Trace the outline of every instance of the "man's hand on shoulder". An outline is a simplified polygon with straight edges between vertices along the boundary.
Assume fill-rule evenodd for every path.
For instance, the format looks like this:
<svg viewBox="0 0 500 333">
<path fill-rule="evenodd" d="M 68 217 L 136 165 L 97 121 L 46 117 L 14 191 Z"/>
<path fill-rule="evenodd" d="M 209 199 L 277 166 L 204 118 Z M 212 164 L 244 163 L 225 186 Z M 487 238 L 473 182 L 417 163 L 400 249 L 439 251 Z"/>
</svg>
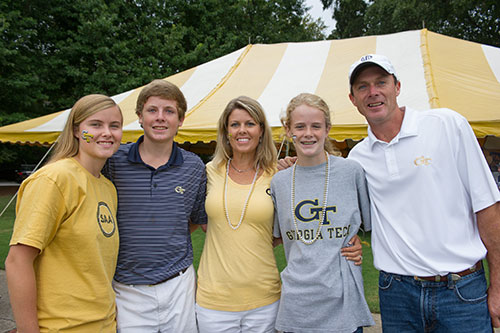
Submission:
<svg viewBox="0 0 500 333">
<path fill-rule="evenodd" d="M 281 171 L 293 166 L 297 159 L 297 157 L 296 156 L 292 157 L 290 156 L 288 156 L 282 159 L 279 159 L 277 165 L 278 171 Z"/>
</svg>

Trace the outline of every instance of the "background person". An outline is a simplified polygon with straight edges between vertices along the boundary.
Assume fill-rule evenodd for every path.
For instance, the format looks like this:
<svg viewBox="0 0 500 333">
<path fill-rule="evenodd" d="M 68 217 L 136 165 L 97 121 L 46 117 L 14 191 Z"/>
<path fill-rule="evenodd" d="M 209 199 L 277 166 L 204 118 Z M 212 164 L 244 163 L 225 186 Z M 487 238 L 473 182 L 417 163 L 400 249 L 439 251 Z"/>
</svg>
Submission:
<svg viewBox="0 0 500 333">
<path fill-rule="evenodd" d="M 283 122 L 288 137 L 292 138 L 297 154 L 297 160 L 292 168 L 277 173 L 273 178 L 271 184 L 271 191 L 276 211 L 275 216 L 274 237 L 282 237 L 288 266 L 282 272 L 282 291 L 276 326 L 277 330 L 288 332 L 362 332 L 362 326 L 375 325 L 365 300 L 361 268 L 341 257 L 341 249 L 356 235 L 362 222 L 366 231 L 370 229 L 369 199 L 363 170 L 358 163 L 331 155 L 335 153 L 328 137 L 331 126 L 329 107 L 321 98 L 312 94 L 303 93 L 293 98 L 287 107 Z"/>
<path fill-rule="evenodd" d="M 142 89 L 137 99 L 136 112 L 144 132 L 137 142 L 121 146 L 117 153 L 108 160 L 104 174 L 112 180 L 118 191 L 118 208 L 117 217 L 120 230 L 120 247 L 116 272 L 113 285 L 116 292 L 118 332 L 197 332 L 195 312 L 195 276 L 189 224 L 206 224 L 206 215 L 204 206 L 206 191 L 206 181 L 205 166 L 199 157 L 178 147 L 174 141 L 178 128 L 182 125 L 187 107 L 185 97 L 176 85 L 163 80 L 154 80 Z"/>
<path fill-rule="evenodd" d="M 88 95 L 77 101 L 73 107 L 49 163 L 25 180 L 20 187 L 16 210 L 16 219 L 9 252 L 5 264 L 12 310 L 19 332 L 52 332 L 59 331 L 116 332 L 115 311 L 115 295 L 111 286 L 118 252 L 118 232 L 116 224 L 117 194 L 111 182 L 99 173 L 107 159 L 118 149 L 122 135 L 122 115 L 120 109 L 111 98 L 101 95 Z"/>
<path fill-rule="evenodd" d="M 495 327 L 500 327 L 500 203 L 500 194 L 472 130 L 466 119 L 450 109 L 436 109 L 419 112 L 406 107 L 399 107 L 397 101 L 401 86 L 394 68 L 387 57 L 380 55 L 366 55 L 351 66 L 349 76 L 351 101 L 368 122 L 368 136 L 351 150 L 349 158 L 360 163 L 365 170 L 370 194 L 373 227 L 372 240 L 375 267 L 380 270 L 379 293 L 383 332 L 419 331 L 454 332 L 492 332 L 491 319 Z M 490 285 L 488 289 L 481 261 L 487 256 L 490 272 Z"/>
</svg>

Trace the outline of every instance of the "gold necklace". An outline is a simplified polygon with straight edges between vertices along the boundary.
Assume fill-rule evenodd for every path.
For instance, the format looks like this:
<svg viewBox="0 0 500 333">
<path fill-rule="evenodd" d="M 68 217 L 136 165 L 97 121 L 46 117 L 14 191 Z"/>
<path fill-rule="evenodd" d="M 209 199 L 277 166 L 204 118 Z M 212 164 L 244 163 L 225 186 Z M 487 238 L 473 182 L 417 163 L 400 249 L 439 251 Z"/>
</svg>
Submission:
<svg viewBox="0 0 500 333">
<path fill-rule="evenodd" d="M 326 213 L 328 193 L 329 181 L 329 176 L 330 172 L 329 167 L 329 157 L 327 152 L 325 152 L 326 157 L 325 174 L 325 182 L 323 202 L 322 213 L 320 217 L 319 222 L 318 228 L 315 237 L 311 240 L 305 240 L 299 231 L 296 218 L 295 211 L 295 171 L 297 162 L 295 162 L 292 172 L 291 191 L 291 203 L 292 217 L 296 233 L 301 241 L 306 245 L 310 245 L 314 243 L 319 237 L 324 218 Z"/>
<path fill-rule="evenodd" d="M 257 164 L 257 166 L 255 174 L 250 189 L 243 207 L 239 222 L 235 227 L 232 223 L 231 223 L 227 207 L 227 186 L 229 174 L 229 168 L 231 160 L 231 158 L 229 158 L 227 163 L 226 170 L 226 174 L 224 184 L 223 201 L 224 199 L 224 210 L 226 218 L 227 221 L 229 225 L 233 230 L 237 230 L 240 226 L 241 224 L 247 208 L 248 202 L 252 192 L 258 175 L 259 169 L 260 164 Z"/>
</svg>

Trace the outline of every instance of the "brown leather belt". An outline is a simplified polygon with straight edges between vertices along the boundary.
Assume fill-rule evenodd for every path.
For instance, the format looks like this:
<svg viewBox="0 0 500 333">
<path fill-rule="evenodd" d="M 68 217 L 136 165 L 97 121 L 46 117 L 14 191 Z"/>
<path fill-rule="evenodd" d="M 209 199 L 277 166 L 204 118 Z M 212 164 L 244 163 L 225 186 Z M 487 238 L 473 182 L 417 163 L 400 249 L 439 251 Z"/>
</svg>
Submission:
<svg viewBox="0 0 500 333">
<path fill-rule="evenodd" d="M 147 285 L 150 286 L 154 286 L 165 282 L 177 277 L 186 272 L 189 267 L 188 265 L 188 267 L 169 277 L 159 282 L 153 284 Z"/>
<path fill-rule="evenodd" d="M 469 268 L 460 272 L 452 273 L 447 274 L 449 275 L 439 276 L 441 275 L 422 277 L 414 276 L 414 279 L 420 281 L 425 281 L 438 282 L 447 281 L 450 274 L 453 280 L 457 280 L 474 272 L 482 268 L 482 261 L 478 261 L 476 264 Z"/>
</svg>

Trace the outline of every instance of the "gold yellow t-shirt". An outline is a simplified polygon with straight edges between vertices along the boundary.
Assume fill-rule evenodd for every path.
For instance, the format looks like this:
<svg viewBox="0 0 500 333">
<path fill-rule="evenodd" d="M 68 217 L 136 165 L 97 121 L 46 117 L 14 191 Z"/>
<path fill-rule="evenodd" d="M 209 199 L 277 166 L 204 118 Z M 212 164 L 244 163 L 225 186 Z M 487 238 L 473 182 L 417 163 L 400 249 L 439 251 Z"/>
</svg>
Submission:
<svg viewBox="0 0 500 333">
<path fill-rule="evenodd" d="M 41 250 L 40 254 L 35 260 L 34 267 L 36 277 L 38 318 L 41 331 L 102 332 L 115 332 L 115 295 L 111 285 L 115 269 L 119 243 L 116 219 L 117 195 L 113 184 L 102 175 L 98 178 L 94 177 L 74 159 L 68 158 L 50 164 L 41 169 L 24 181 L 20 187 L 16 210 L 16 219 L 10 245 L 21 244 L 32 246 Z"/>
<path fill-rule="evenodd" d="M 274 255 L 272 241 L 273 216 L 274 212 L 273 202 L 268 192 L 272 176 L 264 174 L 258 178 L 249 200 L 243 221 L 237 230 L 233 230 L 228 224 L 224 211 L 224 179 L 226 171 L 225 167 L 219 170 L 211 161 L 207 166 L 207 196 L 205 205 L 208 217 L 207 234 L 198 272 L 198 285 L 196 297 L 196 303 L 205 308 L 223 311 L 245 311 L 271 304 L 280 299 L 280 279 Z M 234 226 L 239 222 L 243 207 L 251 186 L 234 183 L 228 176 L 228 189 L 227 198 L 229 217 Z"/>
</svg>

